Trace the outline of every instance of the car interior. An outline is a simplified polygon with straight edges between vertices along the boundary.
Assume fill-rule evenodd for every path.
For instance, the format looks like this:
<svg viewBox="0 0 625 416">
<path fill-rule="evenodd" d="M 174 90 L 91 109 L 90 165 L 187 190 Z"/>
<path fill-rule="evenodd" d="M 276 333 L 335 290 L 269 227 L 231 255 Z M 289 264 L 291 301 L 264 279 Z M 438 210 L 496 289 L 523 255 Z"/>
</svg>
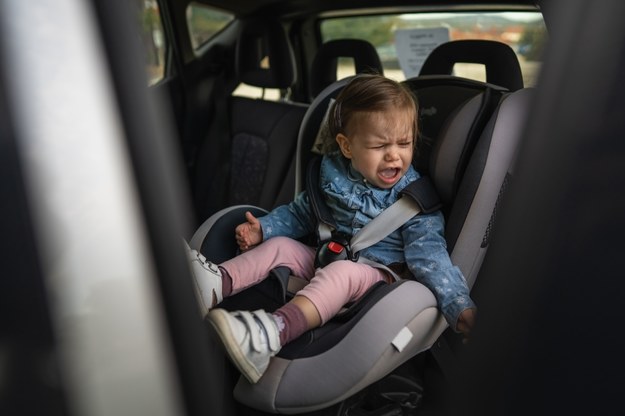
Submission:
<svg viewBox="0 0 625 416">
<path fill-rule="evenodd" d="M 0 123 L 2 184 L 3 276 L 0 285 L 0 414 L 83 414 L 367 416 L 473 414 L 603 414 L 620 404 L 622 338 L 617 334 L 621 285 L 619 262 L 624 226 L 622 112 L 623 2 L 613 1 L 514 0 L 500 2 L 403 0 L 161 0 L 93 2 L 65 0 L 59 4 L 0 4 Z M 330 104 L 350 80 L 364 73 L 380 73 L 409 87 L 419 106 L 419 134 L 412 165 L 432 181 L 445 218 L 445 239 L 452 262 L 460 268 L 478 305 L 478 323 L 467 344 L 445 321 L 430 290 L 412 278 L 375 286 L 330 321 L 284 346 L 255 385 L 247 381 L 230 362 L 210 324 L 199 318 L 191 275 L 181 239 L 216 264 L 239 254 L 233 231 L 248 210 L 260 217 L 309 188 L 309 169 L 324 151 L 318 146 Z M 306 283 L 283 267 L 274 269 L 265 281 L 225 300 L 220 306 L 228 310 L 278 309 Z"/>
<path fill-rule="evenodd" d="M 489 243 L 489 233 L 494 221 L 495 206 L 512 171 L 512 162 L 519 136 L 516 129 L 505 130 L 522 122 L 531 90 L 525 87 L 517 55 L 508 44 L 492 40 L 463 40 L 446 42 L 433 49 L 424 61 L 420 73 L 403 81 L 411 88 L 421 107 L 431 111 L 420 115 L 421 136 L 417 146 L 415 166 L 432 178 L 446 214 L 446 238 L 452 261 L 460 267 L 469 284 L 473 285 Z M 374 411 L 384 407 L 388 413 L 421 406 L 423 375 L 429 366 L 419 354 L 428 351 L 441 368 L 455 364 L 431 348 L 436 341 L 441 350 L 458 348 L 458 337 L 447 331 L 428 289 L 413 281 L 402 281 L 395 285 L 375 288 L 362 300 L 322 327 L 311 331 L 283 348 L 272 360 L 267 374 L 255 385 L 241 377 L 234 388 L 234 398 L 248 414 L 256 411 L 293 414 L 327 410 L 351 398 L 351 408 Z M 285 98 L 275 116 L 266 113 L 277 104 L 262 98 L 253 100 L 257 108 L 243 111 L 250 126 L 250 115 L 270 122 L 280 146 L 272 145 L 272 138 L 257 133 L 233 138 L 230 142 L 230 172 L 213 174 L 223 186 L 223 177 L 231 177 L 229 193 L 243 198 L 231 199 L 201 224 L 189 244 L 209 259 L 218 262 L 235 256 L 234 226 L 244 221 L 244 212 L 252 210 L 259 216 L 276 205 L 259 204 L 253 195 L 265 185 L 250 181 L 270 180 L 264 166 L 279 167 L 281 172 L 291 172 L 281 184 L 289 190 L 281 203 L 288 202 L 303 189 L 308 167 L 315 155 L 312 150 L 331 99 L 335 97 L 350 77 L 337 78 L 337 58 L 352 53 L 356 74 L 381 68 L 381 60 L 372 44 L 364 40 L 340 39 L 323 44 L 312 59 L 309 97 L 314 97 L 311 103 L 298 103 Z M 294 56 L 287 33 L 279 21 L 261 18 L 244 22 L 235 50 L 236 73 L 257 75 L 246 83 L 261 87 L 279 86 L 258 80 L 283 79 L 282 89 L 288 89 L 295 81 L 291 75 Z M 278 270 L 265 283 L 225 301 L 219 306 L 230 310 L 262 308 L 272 310 L 295 295 L 288 288 L 300 287 L 287 270 Z M 484 66 L 484 82 L 453 75 L 456 63 L 478 64 Z M 271 149 L 282 151 L 292 148 L 290 157 L 271 156 Z M 397 375 L 402 364 L 413 367 L 412 375 Z M 374 392 L 357 401 L 351 397 L 362 391 Z M 263 50 L 252 52 L 246 47 L 248 43 Z M 214 203 L 220 193 L 207 192 Z M 263 68 L 265 55 L 271 66 Z M 231 117 L 234 122 L 236 111 L 233 105 Z M 349 354 L 358 345 L 359 354 Z M 241 97 L 231 97 L 233 103 Z"/>
</svg>

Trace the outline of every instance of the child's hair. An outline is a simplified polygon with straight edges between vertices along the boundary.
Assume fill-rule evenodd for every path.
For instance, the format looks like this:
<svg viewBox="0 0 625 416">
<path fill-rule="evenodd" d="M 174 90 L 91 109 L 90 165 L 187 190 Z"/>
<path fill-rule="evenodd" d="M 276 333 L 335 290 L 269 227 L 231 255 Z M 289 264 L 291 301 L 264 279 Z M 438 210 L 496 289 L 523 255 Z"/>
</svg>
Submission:
<svg viewBox="0 0 625 416">
<path fill-rule="evenodd" d="M 416 143 L 418 132 L 417 102 L 411 90 L 406 85 L 377 74 L 361 74 L 353 78 L 343 89 L 339 94 L 329 110 L 328 122 L 330 135 L 334 139 L 339 133 L 346 134 L 345 129 L 353 115 L 358 112 L 380 112 L 392 109 L 405 109 L 410 111 L 414 114 L 413 131 L 413 143 Z"/>
</svg>

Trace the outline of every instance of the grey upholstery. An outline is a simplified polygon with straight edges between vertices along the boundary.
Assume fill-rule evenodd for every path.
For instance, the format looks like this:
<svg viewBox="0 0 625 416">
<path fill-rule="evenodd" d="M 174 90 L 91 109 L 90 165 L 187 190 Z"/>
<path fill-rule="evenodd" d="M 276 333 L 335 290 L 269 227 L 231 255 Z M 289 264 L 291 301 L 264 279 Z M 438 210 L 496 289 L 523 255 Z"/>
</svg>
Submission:
<svg viewBox="0 0 625 416">
<path fill-rule="evenodd" d="M 364 40 L 358 39 L 336 39 L 322 44 L 316 54 L 313 60 L 310 71 L 309 79 L 310 97 L 312 101 L 323 89 L 337 80 L 337 68 L 338 58 L 353 58 L 356 74 L 366 72 L 383 74 L 383 69 L 381 61 L 375 47 L 370 43 Z"/>
</svg>

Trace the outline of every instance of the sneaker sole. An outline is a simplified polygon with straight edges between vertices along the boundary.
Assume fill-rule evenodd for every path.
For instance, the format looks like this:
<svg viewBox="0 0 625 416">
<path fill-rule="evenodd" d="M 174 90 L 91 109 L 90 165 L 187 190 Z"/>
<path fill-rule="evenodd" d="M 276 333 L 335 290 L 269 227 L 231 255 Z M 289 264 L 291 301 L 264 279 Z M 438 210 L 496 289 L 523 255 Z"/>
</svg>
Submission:
<svg viewBox="0 0 625 416">
<path fill-rule="evenodd" d="M 230 318 L 229 314 L 225 310 L 219 309 L 214 309 L 209 312 L 210 317 L 209 321 L 216 331 L 222 341 L 231 360 L 242 374 L 253 384 L 257 382 L 260 379 L 261 375 L 253 365 L 249 364 L 244 354 L 239 345 L 238 341 L 232 331 L 231 331 L 229 322 Z"/>
</svg>

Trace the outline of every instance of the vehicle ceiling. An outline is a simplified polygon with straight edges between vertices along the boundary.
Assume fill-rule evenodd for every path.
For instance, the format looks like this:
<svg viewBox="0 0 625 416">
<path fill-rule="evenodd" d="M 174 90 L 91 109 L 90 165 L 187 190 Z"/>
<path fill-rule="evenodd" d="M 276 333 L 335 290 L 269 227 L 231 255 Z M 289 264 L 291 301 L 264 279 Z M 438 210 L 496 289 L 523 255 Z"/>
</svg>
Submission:
<svg viewBox="0 0 625 416">
<path fill-rule="evenodd" d="M 489 9 L 494 7 L 511 9 L 518 8 L 535 8 L 539 2 L 535 0 L 524 0 L 491 2 L 471 0 L 457 0 L 453 1 L 445 0 L 323 0 L 195 0 L 221 9 L 230 11 L 239 16 L 256 15 L 287 16 L 294 16 L 302 14 L 312 14 L 335 10 L 363 9 L 384 7 L 385 8 L 428 8 L 437 9 L 451 7 L 465 8 L 474 7 Z M 174 0 L 177 1 L 188 2 L 188 0 Z"/>
</svg>

